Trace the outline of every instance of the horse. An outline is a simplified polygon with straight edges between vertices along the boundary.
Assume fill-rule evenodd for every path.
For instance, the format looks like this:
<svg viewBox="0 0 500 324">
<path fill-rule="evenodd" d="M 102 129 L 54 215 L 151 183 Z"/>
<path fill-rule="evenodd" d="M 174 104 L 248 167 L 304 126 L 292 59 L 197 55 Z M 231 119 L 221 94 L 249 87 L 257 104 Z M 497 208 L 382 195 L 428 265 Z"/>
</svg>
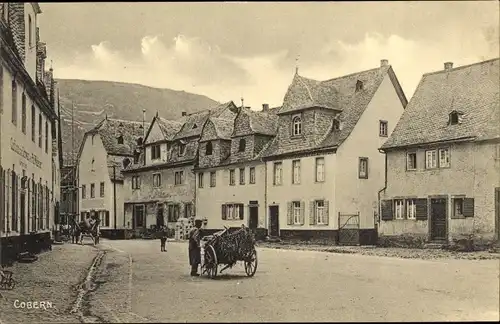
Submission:
<svg viewBox="0 0 500 324">
<path fill-rule="evenodd" d="M 73 234 L 77 237 L 77 241 L 76 243 L 80 242 L 81 245 L 83 245 L 83 238 L 84 234 L 92 237 L 94 245 L 98 244 L 97 243 L 97 239 L 99 235 L 98 231 L 98 227 L 100 222 L 100 218 L 93 218 L 89 221 L 82 221 L 76 224 L 75 233 Z"/>
</svg>

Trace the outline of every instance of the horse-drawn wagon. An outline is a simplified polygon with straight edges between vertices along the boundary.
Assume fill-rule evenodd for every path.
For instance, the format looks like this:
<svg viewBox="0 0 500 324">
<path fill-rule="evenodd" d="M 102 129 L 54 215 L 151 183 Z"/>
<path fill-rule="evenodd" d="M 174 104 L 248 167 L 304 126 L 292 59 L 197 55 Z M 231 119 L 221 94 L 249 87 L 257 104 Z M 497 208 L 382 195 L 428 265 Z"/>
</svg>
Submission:
<svg viewBox="0 0 500 324">
<path fill-rule="evenodd" d="M 216 233 L 212 236 L 208 237 L 203 247 L 202 268 L 202 274 L 207 274 L 209 278 L 214 278 L 217 276 L 219 265 L 226 265 L 219 271 L 221 273 L 228 268 L 232 268 L 237 262 L 243 262 L 246 274 L 249 277 L 254 276 L 258 266 L 257 252 L 255 248 L 255 239 L 252 232 L 248 228 L 244 227 L 233 232 L 229 232 L 227 226 L 223 231 Z"/>
</svg>

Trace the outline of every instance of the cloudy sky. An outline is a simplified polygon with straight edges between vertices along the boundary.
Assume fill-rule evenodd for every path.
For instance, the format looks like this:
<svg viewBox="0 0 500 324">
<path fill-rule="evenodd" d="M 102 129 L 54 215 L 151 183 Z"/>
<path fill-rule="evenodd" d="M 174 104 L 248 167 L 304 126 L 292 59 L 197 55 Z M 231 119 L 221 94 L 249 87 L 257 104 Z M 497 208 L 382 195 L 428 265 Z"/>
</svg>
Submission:
<svg viewBox="0 0 500 324">
<path fill-rule="evenodd" d="M 39 17 L 41 39 L 47 43 L 49 59 L 53 60 L 54 72 L 57 78 L 121 81 L 204 94 L 220 102 L 234 100 L 238 105 L 243 95 L 246 104 L 258 109 L 263 102 L 275 106 L 280 105 L 294 73 L 298 56 L 299 74 L 319 80 L 327 79 L 379 66 L 381 59 L 387 59 L 393 67 L 408 98 L 413 94 L 422 74 L 442 69 L 444 62 L 451 61 L 457 66 L 497 57 L 499 50 L 499 3 L 495 1 L 467 2 L 434 2 L 364 2 L 216 3 L 40 3 L 43 12 Z"/>
</svg>

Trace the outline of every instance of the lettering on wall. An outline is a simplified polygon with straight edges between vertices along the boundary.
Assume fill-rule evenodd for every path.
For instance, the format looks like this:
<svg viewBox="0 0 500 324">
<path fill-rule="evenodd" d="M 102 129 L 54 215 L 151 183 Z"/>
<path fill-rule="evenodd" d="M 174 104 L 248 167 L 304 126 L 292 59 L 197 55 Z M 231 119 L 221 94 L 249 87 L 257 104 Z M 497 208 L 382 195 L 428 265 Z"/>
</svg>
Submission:
<svg viewBox="0 0 500 324">
<path fill-rule="evenodd" d="M 11 137 L 11 150 L 15 152 L 22 157 L 30 162 L 37 167 L 40 168 L 42 167 L 42 163 L 34 153 L 30 153 L 18 144 L 16 143 L 15 139 Z"/>
</svg>

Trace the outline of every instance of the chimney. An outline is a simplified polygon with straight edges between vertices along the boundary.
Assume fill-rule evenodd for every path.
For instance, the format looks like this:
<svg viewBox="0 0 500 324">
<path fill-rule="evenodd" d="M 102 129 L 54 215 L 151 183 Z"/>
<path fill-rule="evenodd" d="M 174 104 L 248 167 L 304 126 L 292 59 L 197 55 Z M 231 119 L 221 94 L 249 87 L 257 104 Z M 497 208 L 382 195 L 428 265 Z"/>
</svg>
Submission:
<svg viewBox="0 0 500 324">
<path fill-rule="evenodd" d="M 180 114 L 183 116 L 187 116 L 187 112 L 184 111 Z"/>
<path fill-rule="evenodd" d="M 453 63 L 451 62 L 445 62 L 444 65 L 444 70 L 451 70 L 453 67 Z"/>
<path fill-rule="evenodd" d="M 388 65 L 388 60 L 387 59 L 383 59 L 379 62 L 381 62 L 380 66 L 383 67 Z"/>
<path fill-rule="evenodd" d="M 262 104 L 262 110 L 263 112 L 267 112 L 269 109 L 269 104 Z"/>
</svg>

